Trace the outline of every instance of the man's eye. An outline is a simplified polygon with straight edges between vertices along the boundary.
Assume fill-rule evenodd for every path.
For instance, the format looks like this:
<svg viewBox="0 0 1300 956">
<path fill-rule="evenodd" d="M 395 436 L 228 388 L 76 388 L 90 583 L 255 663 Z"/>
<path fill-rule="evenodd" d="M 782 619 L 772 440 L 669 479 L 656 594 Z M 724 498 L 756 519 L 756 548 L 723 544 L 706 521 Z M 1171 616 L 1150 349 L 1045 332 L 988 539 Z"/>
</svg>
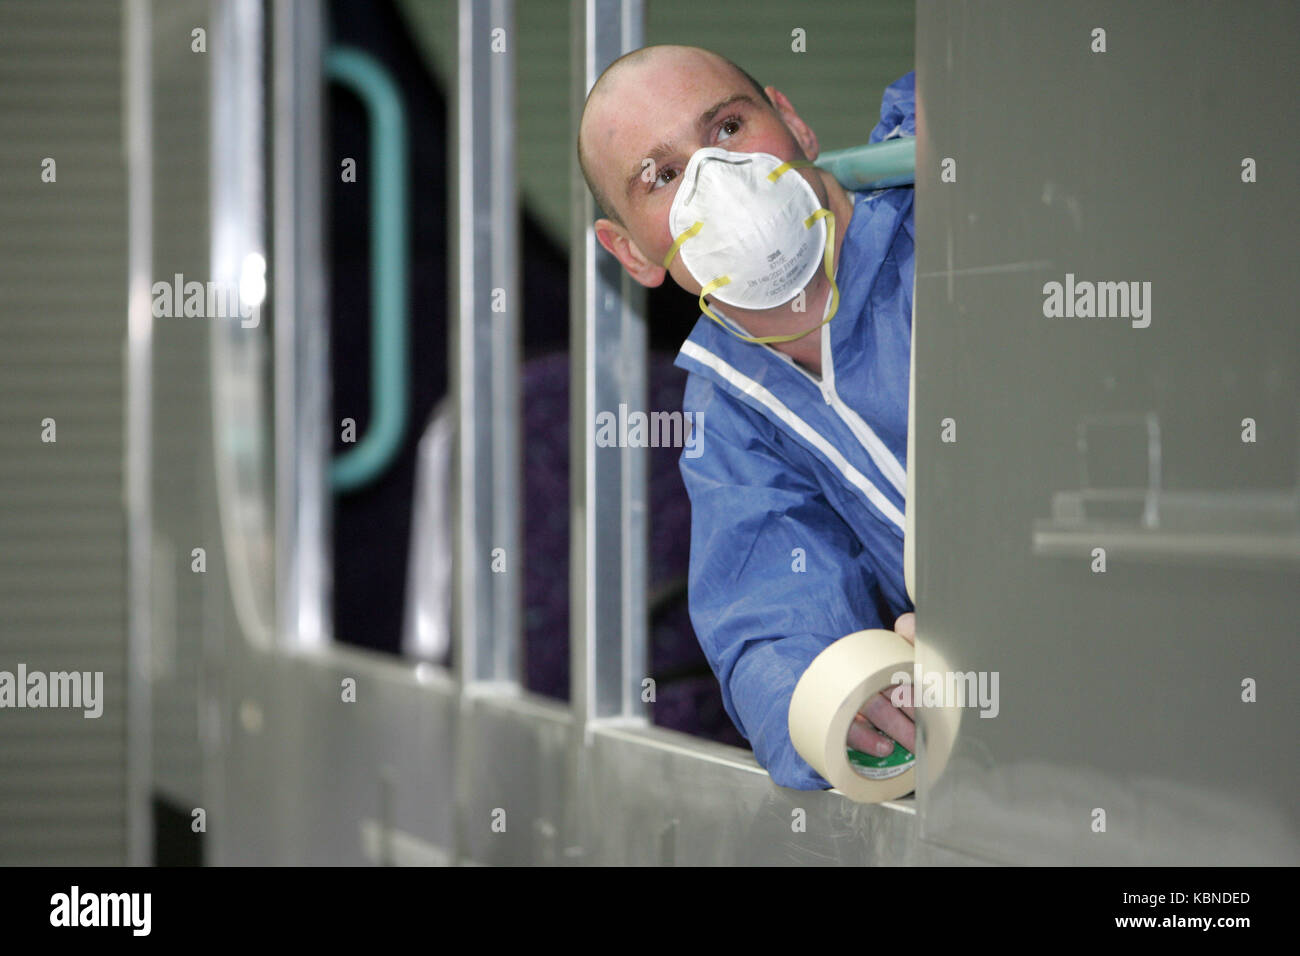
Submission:
<svg viewBox="0 0 1300 956">
<path fill-rule="evenodd" d="M 742 120 L 738 117 L 729 117 L 720 124 L 719 129 L 719 139 L 724 139 L 729 138 L 739 132 L 742 125 Z"/>
<path fill-rule="evenodd" d="M 661 170 L 656 177 L 652 188 L 657 188 L 661 185 L 666 185 L 671 179 L 676 177 L 676 170 L 672 168 L 666 168 Z"/>
</svg>

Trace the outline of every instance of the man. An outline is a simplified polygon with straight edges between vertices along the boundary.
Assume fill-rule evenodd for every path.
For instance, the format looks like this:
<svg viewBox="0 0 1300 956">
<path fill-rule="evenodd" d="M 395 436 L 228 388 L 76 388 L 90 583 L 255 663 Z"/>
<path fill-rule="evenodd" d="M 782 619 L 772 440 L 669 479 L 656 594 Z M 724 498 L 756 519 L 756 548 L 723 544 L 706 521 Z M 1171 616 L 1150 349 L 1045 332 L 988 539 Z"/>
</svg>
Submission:
<svg viewBox="0 0 1300 956">
<path fill-rule="evenodd" d="M 677 359 L 690 372 L 684 410 L 707 415 L 706 454 L 679 462 L 692 504 L 690 599 L 692 623 L 721 685 L 727 711 L 777 784 L 804 790 L 829 786 L 794 750 L 786 724 L 790 699 L 798 679 L 819 651 L 850 632 L 891 624 L 910 641 L 915 626 L 901 571 L 913 274 L 911 188 L 849 194 L 827 173 L 800 163 L 818 157 L 818 140 L 782 93 L 759 83 L 717 53 L 690 47 L 660 46 L 633 51 L 610 66 L 592 88 L 580 122 L 578 153 L 588 184 L 606 216 L 593 224 L 597 238 L 638 283 L 658 287 L 667 275 L 701 302 L 703 314 Z M 915 733 L 910 707 L 896 708 L 883 693 L 864 707 L 846 742 L 857 750 L 884 757 L 898 743 L 911 751 Z M 912 74 L 890 86 L 872 141 L 915 132 Z"/>
</svg>

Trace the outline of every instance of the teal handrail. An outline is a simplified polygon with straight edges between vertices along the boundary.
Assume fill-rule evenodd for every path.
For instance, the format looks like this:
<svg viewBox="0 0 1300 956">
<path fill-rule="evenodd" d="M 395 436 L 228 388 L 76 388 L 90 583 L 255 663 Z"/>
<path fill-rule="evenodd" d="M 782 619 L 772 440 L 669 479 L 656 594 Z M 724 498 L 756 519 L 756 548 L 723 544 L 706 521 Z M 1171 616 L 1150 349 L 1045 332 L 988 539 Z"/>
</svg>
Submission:
<svg viewBox="0 0 1300 956">
<path fill-rule="evenodd" d="M 354 48 L 336 47 L 328 52 L 324 66 L 327 77 L 356 93 L 365 104 L 371 127 L 370 168 L 364 172 L 371 184 L 370 279 L 371 326 L 370 417 L 366 433 L 354 447 L 336 457 L 331 466 L 331 483 L 336 492 L 350 491 L 375 480 L 392 461 L 404 437 L 408 416 L 408 279 L 407 141 L 404 103 L 399 90 L 384 67 L 372 57 Z"/>
<path fill-rule="evenodd" d="M 913 184 L 915 173 L 915 137 L 903 137 L 824 153 L 815 161 L 815 165 L 832 173 L 842 186 L 853 191 Z"/>
</svg>

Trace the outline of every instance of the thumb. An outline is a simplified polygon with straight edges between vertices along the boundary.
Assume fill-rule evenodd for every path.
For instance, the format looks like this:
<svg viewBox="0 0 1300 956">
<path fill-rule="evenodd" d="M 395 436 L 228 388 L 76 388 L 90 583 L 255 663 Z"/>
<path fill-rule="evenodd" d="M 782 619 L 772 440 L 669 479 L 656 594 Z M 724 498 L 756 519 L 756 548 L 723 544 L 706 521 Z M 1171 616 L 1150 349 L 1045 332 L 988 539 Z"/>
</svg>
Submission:
<svg viewBox="0 0 1300 956">
<path fill-rule="evenodd" d="M 897 619 L 894 628 L 895 632 L 914 645 L 916 629 L 914 612 L 908 612 Z"/>
</svg>

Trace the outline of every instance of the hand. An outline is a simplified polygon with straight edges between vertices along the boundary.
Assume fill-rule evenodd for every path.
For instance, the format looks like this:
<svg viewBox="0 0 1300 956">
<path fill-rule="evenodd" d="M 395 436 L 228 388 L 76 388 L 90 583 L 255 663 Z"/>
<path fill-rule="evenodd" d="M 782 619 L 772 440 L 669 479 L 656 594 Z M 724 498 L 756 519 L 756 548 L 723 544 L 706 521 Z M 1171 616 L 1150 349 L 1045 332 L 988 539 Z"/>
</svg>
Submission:
<svg viewBox="0 0 1300 956">
<path fill-rule="evenodd" d="M 847 735 L 847 745 L 863 753 L 878 756 L 886 756 L 893 751 L 894 740 L 915 754 L 915 727 L 911 685 L 902 685 L 898 695 L 902 706 L 896 707 L 891 703 L 890 694 L 901 685 L 891 685 L 867 701 L 854 718 Z M 910 612 L 897 619 L 894 631 L 914 646 L 915 632 L 915 614 Z"/>
</svg>

